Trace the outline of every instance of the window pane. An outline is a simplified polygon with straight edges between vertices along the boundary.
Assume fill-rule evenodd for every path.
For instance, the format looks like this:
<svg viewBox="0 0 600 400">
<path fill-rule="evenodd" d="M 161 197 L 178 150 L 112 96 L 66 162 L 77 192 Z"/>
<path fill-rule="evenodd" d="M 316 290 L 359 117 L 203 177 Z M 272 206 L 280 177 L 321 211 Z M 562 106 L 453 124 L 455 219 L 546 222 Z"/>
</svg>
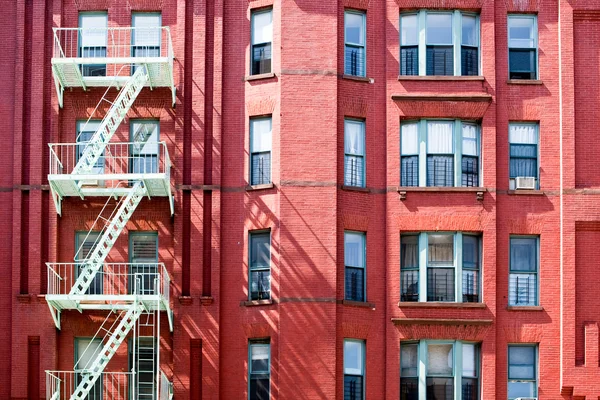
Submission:
<svg viewBox="0 0 600 400">
<path fill-rule="evenodd" d="M 268 43 L 272 41 L 272 11 L 263 12 L 253 13 L 252 17 L 253 21 L 252 32 L 252 44 Z"/>
<path fill-rule="evenodd" d="M 537 271 L 537 245 L 536 247 L 537 240 L 534 238 L 510 238 L 510 253 L 511 257 L 510 261 L 511 263 L 510 267 L 511 271 Z"/>
<path fill-rule="evenodd" d="M 537 305 L 537 274 L 517 274 L 511 273 L 509 277 L 509 305 Z"/>
<path fill-rule="evenodd" d="M 345 242 L 345 265 L 350 266 L 362 268 L 364 267 L 364 247 L 365 239 L 364 234 L 355 232 L 344 232 Z"/>
<path fill-rule="evenodd" d="M 268 152 L 253 153 L 251 157 L 251 185 L 256 185 L 267 184 L 271 183 L 271 151 L 266 151 Z"/>
<path fill-rule="evenodd" d="M 419 274 L 418 270 L 406 270 L 401 272 L 401 301 L 408 301 L 415 302 L 419 300 Z"/>
<path fill-rule="evenodd" d="M 418 391 L 418 378 L 402 378 L 400 386 L 400 400 L 419 400 Z"/>
<path fill-rule="evenodd" d="M 161 43 L 161 32 L 160 28 L 161 20 L 161 15 L 156 13 L 132 13 L 132 23 L 134 28 L 132 34 L 132 45 L 136 46 L 153 47 L 159 47 Z"/>
<path fill-rule="evenodd" d="M 508 387 L 508 395 L 509 399 L 513 399 L 521 397 L 535 397 L 535 382 L 509 382 Z"/>
<path fill-rule="evenodd" d="M 345 74 L 349 75 L 358 76 L 365 76 L 365 51 L 364 47 L 356 47 L 356 45 L 345 45 Z"/>
<path fill-rule="evenodd" d="M 418 123 L 406 123 L 402 124 L 401 131 L 401 155 L 413 155 L 419 153 L 418 124 Z"/>
<path fill-rule="evenodd" d="M 363 375 L 363 347 L 364 343 L 360 341 L 344 340 L 344 373 L 352 375 Z"/>
<path fill-rule="evenodd" d="M 455 301 L 455 283 L 454 268 L 427 268 L 427 301 L 446 302 L 451 302 Z"/>
<path fill-rule="evenodd" d="M 461 185 L 465 187 L 475 187 L 479 186 L 479 158 L 472 156 L 463 156 L 461 164 Z"/>
<path fill-rule="evenodd" d="M 537 125 L 531 124 L 510 124 L 509 131 L 509 142 L 512 144 L 516 143 L 527 144 L 536 144 L 537 146 L 538 140 L 537 129 Z"/>
<path fill-rule="evenodd" d="M 354 44 L 364 46 L 365 42 L 364 22 L 364 14 L 351 12 L 345 12 L 345 39 L 346 43 Z"/>
<path fill-rule="evenodd" d="M 349 120 L 345 120 L 344 126 L 345 128 L 345 153 L 355 155 L 363 155 L 363 157 L 365 153 L 364 144 L 365 139 L 364 136 L 364 122 Z"/>
<path fill-rule="evenodd" d="M 447 234 L 430 234 L 428 237 L 428 266 L 444 265 L 442 266 L 453 265 L 454 259 L 454 236 Z"/>
<path fill-rule="evenodd" d="M 462 400 L 479 400 L 478 391 L 478 379 L 470 378 L 462 378 Z"/>
<path fill-rule="evenodd" d="M 405 377 L 413 377 L 418 375 L 418 343 L 413 343 L 411 344 L 401 344 L 401 376 Z"/>
<path fill-rule="evenodd" d="M 431 121 L 427 123 L 427 142 L 428 154 L 453 154 L 453 122 L 443 122 Z"/>
<path fill-rule="evenodd" d="M 345 299 L 355 301 L 365 301 L 364 291 L 365 285 L 364 278 L 365 280 L 365 269 L 361 268 L 345 267 Z"/>
<path fill-rule="evenodd" d="M 477 377 L 477 349 L 476 345 L 467 343 L 462 343 L 462 362 L 463 366 L 462 375 L 464 377 Z"/>
<path fill-rule="evenodd" d="M 265 345 L 251 345 L 251 372 L 269 372 L 269 345 L 263 344 Z"/>
<path fill-rule="evenodd" d="M 417 155 L 413 156 L 401 156 L 401 186 L 419 186 L 419 163 L 418 156 Z"/>
<path fill-rule="evenodd" d="M 251 152 L 258 152 L 271 151 L 272 141 L 272 118 L 255 118 L 250 120 L 251 138 L 251 144 L 250 148 Z"/>
<path fill-rule="evenodd" d="M 470 269 L 479 269 L 479 238 L 475 236 L 467 235 L 463 235 L 463 268 Z"/>
<path fill-rule="evenodd" d="M 418 235 L 405 235 L 401 237 L 401 269 L 410 268 L 419 268 L 419 260 Z"/>
<path fill-rule="evenodd" d="M 363 377 L 359 376 L 345 375 L 344 378 L 344 400 L 363 400 Z"/>
<path fill-rule="evenodd" d="M 535 379 L 535 346 L 509 346 L 509 378 L 512 379 L 516 378 L 529 379 Z M 513 372 L 518 373 L 514 376 Z"/>
<path fill-rule="evenodd" d="M 426 400 L 454 400 L 454 386 L 452 378 L 427 378 L 426 382 L 427 384 L 427 393 Z"/>
<path fill-rule="evenodd" d="M 452 156 L 429 155 L 427 158 L 427 186 L 446 187 L 450 187 L 454 186 L 454 157 Z"/>
<path fill-rule="evenodd" d="M 252 233 L 250 236 L 250 240 L 251 268 L 264 267 L 270 267 L 270 233 Z"/>
<path fill-rule="evenodd" d="M 131 141 L 135 143 L 132 146 L 132 154 L 137 155 L 143 154 L 150 155 L 158 155 L 159 129 L 158 121 L 134 121 L 131 125 Z"/>
<path fill-rule="evenodd" d="M 107 43 L 107 22 L 108 18 L 105 13 L 87 13 L 79 15 L 80 23 L 80 43 L 80 47 L 86 47 L 90 48 L 97 47 L 106 47 Z"/>
<path fill-rule="evenodd" d="M 365 183 L 364 182 L 364 157 L 359 156 L 345 155 L 344 176 L 344 185 L 350 186 L 354 186 L 363 187 Z"/>
<path fill-rule="evenodd" d="M 426 34 L 427 44 L 452 44 L 452 14 L 428 13 L 426 20 L 427 25 Z"/>
<path fill-rule="evenodd" d="M 462 288 L 463 302 L 479 302 L 479 271 L 475 270 L 469 270 L 463 269 L 462 274 Z"/>
<path fill-rule="evenodd" d="M 429 76 L 449 76 L 454 75 L 454 55 L 452 46 L 427 46 L 426 51 L 426 74 Z"/>
<path fill-rule="evenodd" d="M 536 50 L 521 50 L 511 49 L 509 52 L 509 79 L 536 79 Z"/>
<path fill-rule="evenodd" d="M 479 152 L 478 145 L 478 137 L 477 126 L 463 123 L 462 126 L 462 151 L 463 155 L 468 155 L 477 156 Z"/>
<path fill-rule="evenodd" d="M 272 53 L 271 49 L 272 47 L 270 42 L 270 43 L 253 45 L 251 50 L 252 64 L 252 75 L 260 74 L 271 73 L 271 63 Z"/>
<path fill-rule="evenodd" d="M 535 47 L 535 39 L 536 33 L 534 30 L 534 19 L 532 18 L 509 17 L 508 22 L 509 48 L 531 48 Z"/>
<path fill-rule="evenodd" d="M 270 288 L 271 274 L 270 270 L 260 270 L 256 271 L 250 271 L 250 300 L 259 300 L 270 299 Z"/>
<path fill-rule="evenodd" d="M 418 44 L 418 20 L 417 15 L 413 14 L 414 15 L 406 15 L 401 17 L 401 45 L 414 45 Z"/>
<path fill-rule="evenodd" d="M 537 177 L 537 158 L 517 158 L 513 155 L 511 155 L 510 164 L 510 178 L 519 177 Z M 515 153 L 526 153 L 523 151 L 515 151 Z M 511 146 L 511 151 L 514 150 L 512 149 L 517 146 Z"/>
<path fill-rule="evenodd" d="M 453 344 L 428 344 L 427 348 L 428 356 L 427 375 L 440 375 L 453 376 Z"/>
<path fill-rule="evenodd" d="M 270 400 L 270 380 L 268 375 L 256 374 L 257 375 L 250 378 L 249 399 L 252 400 Z"/>
<path fill-rule="evenodd" d="M 403 46 L 401 49 L 401 58 L 400 62 L 401 64 L 401 68 L 400 75 L 419 75 L 418 66 L 418 46 L 414 46 Z"/>
<path fill-rule="evenodd" d="M 462 76 L 479 76 L 478 68 L 479 64 L 479 59 L 478 48 L 474 47 L 465 47 L 464 45 L 461 49 L 461 72 Z"/>
<path fill-rule="evenodd" d="M 472 46 L 478 46 L 477 27 L 477 20 L 475 16 L 463 15 L 462 18 L 462 44 Z"/>
</svg>

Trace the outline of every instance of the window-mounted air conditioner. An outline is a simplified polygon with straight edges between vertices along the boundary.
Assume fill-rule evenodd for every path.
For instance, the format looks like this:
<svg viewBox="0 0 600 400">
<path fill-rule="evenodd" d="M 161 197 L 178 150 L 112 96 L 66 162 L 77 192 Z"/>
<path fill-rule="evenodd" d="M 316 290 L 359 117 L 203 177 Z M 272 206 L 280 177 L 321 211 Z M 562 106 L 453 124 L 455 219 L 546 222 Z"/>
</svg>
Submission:
<svg viewBox="0 0 600 400">
<path fill-rule="evenodd" d="M 532 177 L 516 177 L 515 180 L 515 188 L 518 189 L 524 189 L 535 190 L 536 186 L 536 178 Z M 523 400 L 527 399 L 523 398 Z"/>
</svg>

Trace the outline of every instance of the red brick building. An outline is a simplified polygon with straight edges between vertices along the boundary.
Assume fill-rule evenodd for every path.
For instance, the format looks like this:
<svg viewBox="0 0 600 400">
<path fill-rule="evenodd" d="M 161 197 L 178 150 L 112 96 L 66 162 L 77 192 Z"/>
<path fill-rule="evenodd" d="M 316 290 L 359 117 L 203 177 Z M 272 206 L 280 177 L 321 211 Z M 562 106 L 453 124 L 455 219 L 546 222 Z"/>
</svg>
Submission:
<svg viewBox="0 0 600 400">
<path fill-rule="evenodd" d="M 600 310 L 595 304 L 600 275 L 596 267 L 594 245 L 600 241 L 600 175 L 595 127 L 600 124 L 600 71 L 597 66 L 600 43 L 600 0 L 228 0 L 26 0 L 4 4 L 0 62 L 4 75 L 0 110 L 8 152 L 0 162 L 1 259 L 7 288 L 0 293 L 0 324 L 5 334 L 0 344 L 0 399 L 114 398 L 174 399 L 581 399 L 600 398 Z"/>
</svg>

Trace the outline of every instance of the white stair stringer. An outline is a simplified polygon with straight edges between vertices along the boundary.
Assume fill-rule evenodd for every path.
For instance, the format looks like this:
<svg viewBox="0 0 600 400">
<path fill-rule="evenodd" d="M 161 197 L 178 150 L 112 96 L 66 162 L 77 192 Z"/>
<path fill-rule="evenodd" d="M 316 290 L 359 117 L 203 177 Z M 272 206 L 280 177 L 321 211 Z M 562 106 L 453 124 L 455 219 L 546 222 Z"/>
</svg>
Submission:
<svg viewBox="0 0 600 400">
<path fill-rule="evenodd" d="M 99 127 L 86 146 L 79 160 L 73 169 L 72 174 L 88 174 L 92 172 L 93 168 L 97 161 L 102 155 L 107 145 L 147 81 L 149 77 L 146 67 L 139 66 L 123 87 L 101 122 Z"/>
<path fill-rule="evenodd" d="M 145 309 L 144 305 L 140 302 L 135 301 L 131 305 L 114 331 L 108 333 L 105 338 L 103 347 L 101 352 L 92 362 L 90 366 L 86 366 L 85 370 L 81 374 L 81 380 L 69 400 L 81 400 L 86 399 L 91 389 L 93 389 L 96 381 L 101 375 L 105 368 L 129 333 L 134 327 L 138 318 Z"/>
<path fill-rule="evenodd" d="M 118 207 L 118 209 L 111 218 L 106 229 L 103 232 L 99 240 L 91 254 L 82 262 L 82 266 L 78 277 L 70 291 L 70 295 L 84 295 L 91 284 L 97 273 L 101 268 L 107 256 L 121 232 L 126 225 L 136 208 L 147 191 L 142 181 L 136 181 L 134 185 Z"/>
</svg>

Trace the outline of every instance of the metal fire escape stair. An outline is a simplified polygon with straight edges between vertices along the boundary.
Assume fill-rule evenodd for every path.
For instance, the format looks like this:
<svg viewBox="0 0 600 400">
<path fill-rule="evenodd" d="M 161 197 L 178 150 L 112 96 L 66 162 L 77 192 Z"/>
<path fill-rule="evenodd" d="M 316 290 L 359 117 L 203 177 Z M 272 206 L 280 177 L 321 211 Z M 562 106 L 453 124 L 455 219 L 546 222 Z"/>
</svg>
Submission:
<svg viewBox="0 0 600 400">
<path fill-rule="evenodd" d="M 77 387 L 71 396 L 69 400 L 81 400 L 86 399 L 91 390 L 94 388 L 94 384 L 101 375 L 105 368 L 136 323 L 136 322 L 145 309 L 143 302 L 135 301 L 128 309 L 118 325 L 112 332 L 107 333 L 102 350 L 89 366 L 88 365 L 82 373 L 82 377 Z"/>
</svg>

